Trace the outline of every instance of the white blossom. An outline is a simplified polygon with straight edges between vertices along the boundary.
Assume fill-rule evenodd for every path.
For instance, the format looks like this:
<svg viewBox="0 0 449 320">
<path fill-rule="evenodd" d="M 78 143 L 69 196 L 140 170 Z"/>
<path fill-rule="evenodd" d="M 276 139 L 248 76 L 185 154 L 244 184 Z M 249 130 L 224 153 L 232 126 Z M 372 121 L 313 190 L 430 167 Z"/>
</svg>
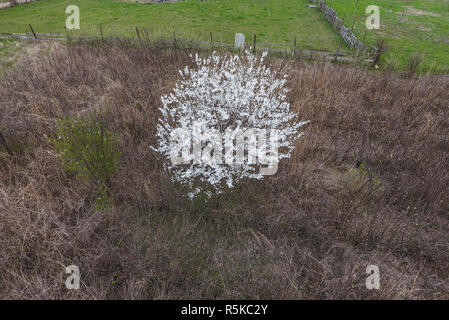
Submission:
<svg viewBox="0 0 449 320">
<path fill-rule="evenodd" d="M 258 58 L 247 51 L 244 56 L 232 55 L 222 56 L 215 53 L 206 58 L 200 58 L 196 53 L 194 60 L 196 67 L 191 69 L 187 66 L 179 72 L 181 79 L 175 86 L 171 93 L 162 97 L 161 117 L 157 126 L 158 145 L 151 148 L 166 157 L 165 168 L 171 172 L 174 179 L 189 186 L 192 191 L 190 194 L 191 198 L 202 190 L 209 194 L 213 191 L 220 192 L 226 187 L 231 188 L 242 178 L 262 179 L 263 176 L 257 166 L 246 161 L 242 164 L 228 159 L 224 149 L 220 151 L 219 158 L 223 157 L 224 161 L 207 162 L 201 161 L 201 153 L 218 138 L 223 142 L 229 133 L 251 129 L 276 130 L 280 150 L 265 156 L 272 160 L 275 155 L 277 161 L 291 156 L 295 140 L 303 134 L 299 129 L 309 121 L 298 121 L 296 113 L 290 111 L 290 105 L 287 100 L 286 76 L 282 76 L 262 63 L 267 53 Z M 180 129 L 184 132 L 199 133 L 201 138 L 194 134 L 192 141 L 184 140 L 184 147 L 192 152 L 183 154 L 184 164 L 171 163 L 176 142 L 172 136 Z M 251 153 L 245 144 L 245 154 Z M 201 151 L 198 155 L 198 145 Z"/>
</svg>

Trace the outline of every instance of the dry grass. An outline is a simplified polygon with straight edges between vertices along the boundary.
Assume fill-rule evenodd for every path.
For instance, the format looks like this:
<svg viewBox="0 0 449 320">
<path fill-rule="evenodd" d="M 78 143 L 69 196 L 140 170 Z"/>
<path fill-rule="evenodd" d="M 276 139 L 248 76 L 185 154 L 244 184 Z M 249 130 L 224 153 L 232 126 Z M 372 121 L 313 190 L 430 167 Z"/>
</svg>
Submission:
<svg viewBox="0 0 449 320">
<path fill-rule="evenodd" d="M 0 83 L 0 128 L 14 156 L 0 148 L 0 298 L 51 299 L 92 298 L 167 299 L 195 298 L 278 299 L 372 299 L 449 298 L 449 192 L 449 78 L 440 76 L 408 80 L 391 74 L 373 74 L 355 68 L 272 59 L 270 64 L 289 73 L 290 101 L 302 118 L 311 120 L 304 137 L 298 141 L 295 157 L 284 162 L 276 175 L 263 181 L 244 181 L 232 192 L 213 197 L 206 203 L 200 199 L 191 203 L 161 168 L 161 160 L 148 148 L 155 143 L 154 135 L 161 95 L 171 90 L 178 76 L 177 70 L 191 63 L 187 52 L 153 48 L 129 49 L 76 46 L 67 48 L 58 46 L 39 62 L 26 63 L 5 73 Z M 84 116 L 96 113 L 104 125 L 119 136 L 120 165 L 110 188 L 114 197 L 112 208 L 96 212 L 92 184 L 65 173 L 48 140 L 56 124 L 55 119 L 64 115 Z M 81 267 L 81 290 L 66 290 L 64 267 L 71 264 Z M 365 287 L 365 267 L 370 264 L 379 265 L 382 289 L 369 291 Z"/>
</svg>

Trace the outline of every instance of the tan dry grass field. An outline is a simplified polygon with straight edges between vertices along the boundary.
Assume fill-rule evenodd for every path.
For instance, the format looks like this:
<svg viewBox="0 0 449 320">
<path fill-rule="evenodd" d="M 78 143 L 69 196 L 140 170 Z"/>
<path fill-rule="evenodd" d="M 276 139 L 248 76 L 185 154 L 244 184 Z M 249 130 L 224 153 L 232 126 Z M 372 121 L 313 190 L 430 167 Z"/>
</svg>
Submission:
<svg viewBox="0 0 449 320">
<path fill-rule="evenodd" d="M 56 299 L 197 299 L 201 298 L 266 299 L 393 299 L 416 298 L 449 299 L 449 215 L 449 78 L 444 76 L 408 77 L 385 73 L 373 73 L 352 67 L 270 58 L 267 64 L 288 75 L 289 101 L 301 118 L 311 120 L 291 159 L 283 160 L 277 174 L 262 181 L 244 181 L 233 190 L 207 200 L 200 198 L 191 202 L 162 168 L 162 160 L 148 147 L 155 144 L 155 128 L 161 96 L 172 89 L 179 76 L 177 71 L 192 62 L 188 51 L 145 48 L 92 47 L 55 45 L 48 54 L 37 60 L 20 62 L 0 75 L 0 128 L 12 154 L 0 148 L 0 298 Z M 59 118 L 69 115 L 84 118 L 92 116 L 106 129 L 116 134 L 120 156 L 116 173 L 106 185 L 110 202 L 99 209 L 97 187 L 91 180 L 81 179 L 65 168 L 50 140 L 55 134 Z M 81 290 L 66 290 L 64 267 L 71 264 L 81 267 Z M 381 290 L 367 290 L 365 269 L 370 263 L 380 267 Z"/>
</svg>

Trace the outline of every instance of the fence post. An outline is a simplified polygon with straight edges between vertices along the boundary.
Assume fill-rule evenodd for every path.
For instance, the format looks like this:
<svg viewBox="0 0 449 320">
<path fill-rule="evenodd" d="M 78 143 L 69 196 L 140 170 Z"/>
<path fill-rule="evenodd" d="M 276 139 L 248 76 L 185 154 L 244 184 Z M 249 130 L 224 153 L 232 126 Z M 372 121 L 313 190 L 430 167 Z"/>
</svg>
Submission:
<svg viewBox="0 0 449 320">
<path fill-rule="evenodd" d="M 353 32 L 356 21 L 354 18 L 353 24 L 351 28 L 351 32 Z"/>
<path fill-rule="evenodd" d="M 340 40 L 338 49 L 336 53 L 334 62 L 337 62 L 338 57 L 340 50 L 342 42 L 343 39 L 341 38 Z"/>
<path fill-rule="evenodd" d="M 71 43 L 71 39 L 68 32 L 68 30 L 64 25 L 64 27 L 66 34 L 67 41 L 68 41 L 70 45 Z"/>
<path fill-rule="evenodd" d="M 376 51 L 373 61 L 373 63 L 372 67 L 375 67 L 377 64 L 381 56 L 384 44 L 384 41 L 381 41 L 379 46 Z"/>
<path fill-rule="evenodd" d="M 296 35 L 294 39 L 293 51 L 293 55 L 295 58 L 296 54 L 296 46 L 297 40 Z"/>
<path fill-rule="evenodd" d="M 137 25 L 136 27 L 136 31 L 138 38 L 139 46 L 141 42 L 140 35 Z"/>
<path fill-rule="evenodd" d="M 367 33 L 367 29 L 365 29 L 364 35 L 362 41 L 362 43 L 365 43 L 365 38 Z"/>
<path fill-rule="evenodd" d="M 30 23 L 29 26 L 33 34 L 35 39 L 38 39 Z"/>
</svg>

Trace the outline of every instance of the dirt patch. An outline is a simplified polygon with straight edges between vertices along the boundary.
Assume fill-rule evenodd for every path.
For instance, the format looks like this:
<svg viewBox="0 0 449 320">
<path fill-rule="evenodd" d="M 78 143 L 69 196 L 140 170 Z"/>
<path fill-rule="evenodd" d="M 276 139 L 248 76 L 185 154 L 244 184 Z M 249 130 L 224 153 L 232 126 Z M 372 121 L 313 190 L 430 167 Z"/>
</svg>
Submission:
<svg viewBox="0 0 449 320">
<path fill-rule="evenodd" d="M 16 1 L 12 1 L 0 3 L 0 9 L 3 9 L 15 6 L 20 4 L 31 3 L 29 2 L 39 1 L 37 0 L 14 0 Z"/>
<path fill-rule="evenodd" d="M 418 29 L 421 31 L 432 31 L 432 29 L 427 27 L 422 26 L 418 26 Z"/>
<path fill-rule="evenodd" d="M 401 13 L 405 15 L 419 16 L 426 15 L 434 17 L 440 17 L 443 15 L 435 13 L 426 11 L 424 10 L 420 10 L 410 6 L 406 6 L 406 10 Z"/>
</svg>

